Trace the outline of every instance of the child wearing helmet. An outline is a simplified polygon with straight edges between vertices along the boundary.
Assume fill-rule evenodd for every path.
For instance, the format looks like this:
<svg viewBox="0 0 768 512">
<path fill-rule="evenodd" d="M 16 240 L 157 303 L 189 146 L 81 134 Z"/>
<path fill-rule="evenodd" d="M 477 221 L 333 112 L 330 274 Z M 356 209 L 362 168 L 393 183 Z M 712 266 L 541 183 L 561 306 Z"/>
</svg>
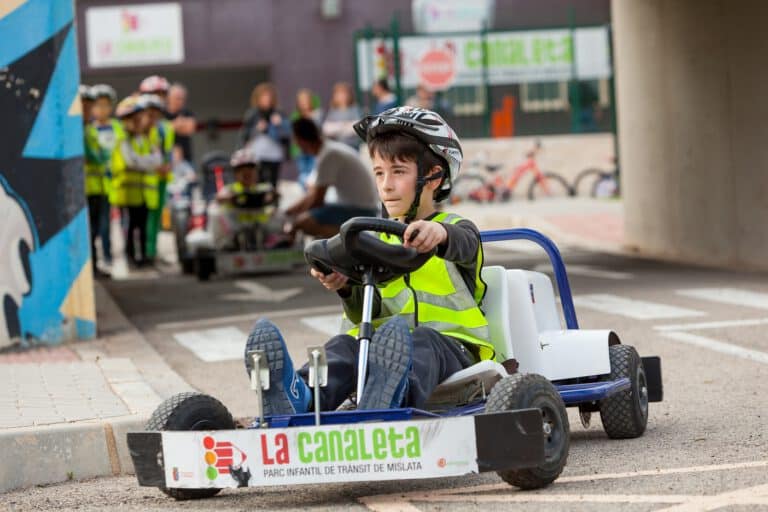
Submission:
<svg viewBox="0 0 768 512">
<path fill-rule="evenodd" d="M 85 193 L 87 198 L 90 232 L 92 269 L 95 276 L 101 276 L 105 275 L 97 266 L 96 238 L 99 234 L 99 225 L 103 209 L 108 209 L 106 170 L 110 154 L 99 144 L 97 129 L 91 123 L 94 100 L 94 88 L 81 85 L 79 91 L 82 107 L 84 154 Z"/>
<path fill-rule="evenodd" d="M 382 238 L 426 253 L 437 247 L 436 254 L 417 270 L 379 286 L 374 301 L 373 314 L 376 330 L 370 342 L 366 388 L 357 406 L 361 409 L 381 409 L 397 407 L 422 407 L 438 384 L 453 374 L 479 361 L 495 357 L 486 320 L 479 306 L 487 288 L 480 278 L 483 255 L 479 232 L 472 222 L 457 215 L 437 212 L 435 202 L 447 198 L 460 169 L 462 154 L 460 142 L 454 132 L 440 116 L 429 110 L 411 107 L 398 107 L 364 119 L 355 125 L 356 132 L 368 145 L 378 192 L 386 215 L 408 225 L 402 240 Z M 328 385 L 320 390 L 323 409 L 336 409 L 354 391 L 359 343 L 354 336 L 362 314 L 362 286 L 349 286 L 347 277 L 336 272 L 326 275 L 313 269 L 310 273 L 328 289 L 338 293 L 344 306 L 348 332 L 333 337 L 325 346 L 328 364 Z M 257 349 L 266 351 L 270 373 L 270 387 L 264 394 L 265 414 L 287 414 L 305 412 L 313 407 L 307 384 L 308 366 L 295 372 L 279 329 L 267 320 L 261 318 L 256 324 L 248 340 L 246 351 Z"/>
<path fill-rule="evenodd" d="M 263 243 L 264 235 L 275 211 L 277 194 L 271 184 L 259 182 L 259 167 L 258 160 L 252 152 L 246 149 L 241 149 L 234 152 L 229 162 L 234 174 L 234 182 L 217 191 L 216 204 L 209 208 L 208 214 L 209 218 L 208 227 L 213 237 L 215 246 L 221 249 L 246 249 L 259 248 Z"/>
<path fill-rule="evenodd" d="M 92 111 L 92 123 L 97 132 L 99 145 L 105 150 L 110 158 L 114 148 L 117 135 L 122 129 L 118 120 L 113 117 L 113 113 L 117 98 L 115 90 L 109 84 L 96 84 L 91 89 L 94 100 Z M 105 262 L 109 267 L 112 263 L 110 224 L 110 216 L 111 204 L 107 198 L 102 206 L 98 230 L 101 241 Z M 107 164 L 105 175 L 105 182 L 107 194 L 111 188 L 112 171 Z"/>
<path fill-rule="evenodd" d="M 145 188 L 146 177 L 157 169 L 163 162 L 160 150 L 150 144 L 149 137 L 150 121 L 138 97 L 130 96 L 119 103 L 116 109 L 116 115 L 120 121 L 122 128 L 118 134 L 110 163 L 112 174 L 111 203 L 125 210 L 128 220 L 125 248 L 128 261 L 134 265 L 141 266 L 147 262 L 146 251 L 146 232 L 148 208 L 157 202 L 157 197 L 153 195 L 152 191 Z"/>
</svg>

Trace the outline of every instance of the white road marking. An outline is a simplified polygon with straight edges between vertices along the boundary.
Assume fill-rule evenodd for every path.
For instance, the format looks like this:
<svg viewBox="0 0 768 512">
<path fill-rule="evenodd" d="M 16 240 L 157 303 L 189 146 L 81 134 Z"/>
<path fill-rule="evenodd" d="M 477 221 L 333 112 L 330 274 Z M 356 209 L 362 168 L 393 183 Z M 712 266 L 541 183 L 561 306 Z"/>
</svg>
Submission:
<svg viewBox="0 0 768 512">
<path fill-rule="evenodd" d="M 223 316 L 219 317 L 196 320 L 190 320 L 160 323 L 155 326 L 159 329 L 166 329 L 170 330 L 182 328 L 196 328 L 244 322 L 254 321 L 260 318 L 268 318 L 303 317 L 307 315 L 337 312 L 340 316 L 342 309 L 340 305 L 330 305 L 328 306 L 321 306 L 290 309 L 282 309 L 278 311 L 272 311 Z"/>
<path fill-rule="evenodd" d="M 768 318 L 759 318 L 755 319 L 750 319 L 726 321 L 720 321 L 696 323 L 676 324 L 656 326 L 654 328 L 655 330 L 664 331 L 681 331 L 692 330 L 715 329 L 719 329 L 733 327 L 744 327 L 768 324 Z"/>
<path fill-rule="evenodd" d="M 454 502 L 602 502 L 631 503 L 673 503 L 681 505 L 664 510 L 679 512 L 685 512 L 697 510 L 711 510 L 733 504 L 768 504 L 768 496 L 765 485 L 710 496 L 692 495 L 603 495 L 567 494 L 535 494 L 527 492 L 510 492 L 510 485 L 502 483 L 429 491 L 417 491 L 406 493 L 360 497 L 358 501 L 374 512 L 416 512 L 420 510 L 409 502 L 413 501 Z M 699 473 L 768 467 L 768 460 L 715 465 L 657 469 L 632 472 L 572 476 L 559 478 L 553 485 L 601 480 L 690 473 Z M 490 491 L 500 491 L 499 495 L 478 495 Z"/>
<path fill-rule="evenodd" d="M 748 290 L 733 288 L 701 288 L 697 289 L 692 289 L 678 290 L 675 292 L 679 295 L 716 302 L 762 309 L 768 309 L 768 294 L 756 292 Z"/>
<path fill-rule="evenodd" d="M 301 322 L 313 329 L 330 336 L 335 336 L 341 332 L 341 316 L 338 312 L 337 314 L 326 315 L 307 317 L 301 319 Z"/>
<path fill-rule="evenodd" d="M 609 294 L 587 294 L 573 297 L 576 306 L 595 310 L 600 312 L 618 315 L 641 320 L 686 317 L 692 317 L 705 316 L 704 312 L 658 303 L 629 299 Z"/>
<path fill-rule="evenodd" d="M 303 288 L 297 287 L 279 290 L 273 290 L 254 281 L 235 280 L 234 285 L 244 291 L 242 293 L 226 294 L 220 295 L 219 298 L 223 300 L 252 301 L 268 302 L 275 303 L 282 302 L 301 293 Z"/>
<path fill-rule="evenodd" d="M 625 272 L 607 270 L 588 265 L 571 264 L 566 266 L 566 268 L 568 275 L 578 275 L 586 277 L 591 277 L 616 280 L 626 280 L 634 278 L 633 274 Z M 534 267 L 535 271 L 551 274 L 554 273 L 550 264 L 541 264 Z"/>
<path fill-rule="evenodd" d="M 723 342 L 710 338 L 686 332 L 678 331 L 661 332 L 664 337 L 672 339 L 718 352 L 762 363 L 768 364 L 768 353 L 745 348 L 732 344 Z"/>
<path fill-rule="evenodd" d="M 177 333 L 173 335 L 177 342 L 191 351 L 200 359 L 205 362 L 217 362 L 242 359 L 247 338 L 246 334 L 236 327 L 224 327 L 212 329 Z"/>
</svg>

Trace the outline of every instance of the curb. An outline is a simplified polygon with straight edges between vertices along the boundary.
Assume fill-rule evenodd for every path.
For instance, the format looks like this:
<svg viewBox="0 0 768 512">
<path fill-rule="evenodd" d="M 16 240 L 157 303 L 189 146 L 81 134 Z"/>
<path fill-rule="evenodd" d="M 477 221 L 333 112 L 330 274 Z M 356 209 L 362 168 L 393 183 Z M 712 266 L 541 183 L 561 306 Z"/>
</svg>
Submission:
<svg viewBox="0 0 768 512">
<path fill-rule="evenodd" d="M 126 432 L 143 429 L 146 419 L 133 416 L 124 416 L 104 422 L 86 422 L 39 427 L 28 427 L 0 432 L 0 450 L 4 460 L 12 462 L 0 465 L 0 493 L 25 487 L 98 477 L 133 474 L 134 470 L 126 442 Z"/>
</svg>

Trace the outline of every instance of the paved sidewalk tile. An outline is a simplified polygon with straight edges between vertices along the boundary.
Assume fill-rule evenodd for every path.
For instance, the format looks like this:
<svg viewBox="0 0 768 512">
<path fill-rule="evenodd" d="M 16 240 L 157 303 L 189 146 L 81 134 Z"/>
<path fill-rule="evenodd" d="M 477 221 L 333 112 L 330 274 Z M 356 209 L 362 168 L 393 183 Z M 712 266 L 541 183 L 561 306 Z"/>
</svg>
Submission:
<svg viewBox="0 0 768 512">
<path fill-rule="evenodd" d="M 0 354 L 0 364 L 25 363 L 67 362 L 79 361 L 80 359 L 76 353 L 71 349 L 65 346 L 58 346 L 56 347 L 37 347 L 20 351 L 16 351 Z"/>
<path fill-rule="evenodd" d="M 132 413 L 128 407 L 111 388 L 100 367 L 96 363 L 79 362 L 30 364 L 6 363 L 0 364 L 0 373 L 10 385 L 4 387 L 0 402 L 0 428 L 9 428 L 42 425 L 123 416 Z"/>
</svg>

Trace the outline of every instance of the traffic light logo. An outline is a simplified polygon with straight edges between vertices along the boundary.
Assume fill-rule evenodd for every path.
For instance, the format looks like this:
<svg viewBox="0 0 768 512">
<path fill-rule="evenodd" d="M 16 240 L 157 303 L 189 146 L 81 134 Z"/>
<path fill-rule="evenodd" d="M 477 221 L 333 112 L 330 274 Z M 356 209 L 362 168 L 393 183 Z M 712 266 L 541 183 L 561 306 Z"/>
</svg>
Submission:
<svg viewBox="0 0 768 512">
<path fill-rule="evenodd" d="M 206 475 L 208 479 L 213 481 L 221 474 L 230 474 L 232 468 L 240 467 L 245 461 L 247 457 L 245 453 L 230 442 L 226 441 L 217 441 L 211 436 L 206 436 L 203 440 L 203 445 L 206 451 L 204 457 L 205 461 L 208 466 L 206 470 Z"/>
</svg>

